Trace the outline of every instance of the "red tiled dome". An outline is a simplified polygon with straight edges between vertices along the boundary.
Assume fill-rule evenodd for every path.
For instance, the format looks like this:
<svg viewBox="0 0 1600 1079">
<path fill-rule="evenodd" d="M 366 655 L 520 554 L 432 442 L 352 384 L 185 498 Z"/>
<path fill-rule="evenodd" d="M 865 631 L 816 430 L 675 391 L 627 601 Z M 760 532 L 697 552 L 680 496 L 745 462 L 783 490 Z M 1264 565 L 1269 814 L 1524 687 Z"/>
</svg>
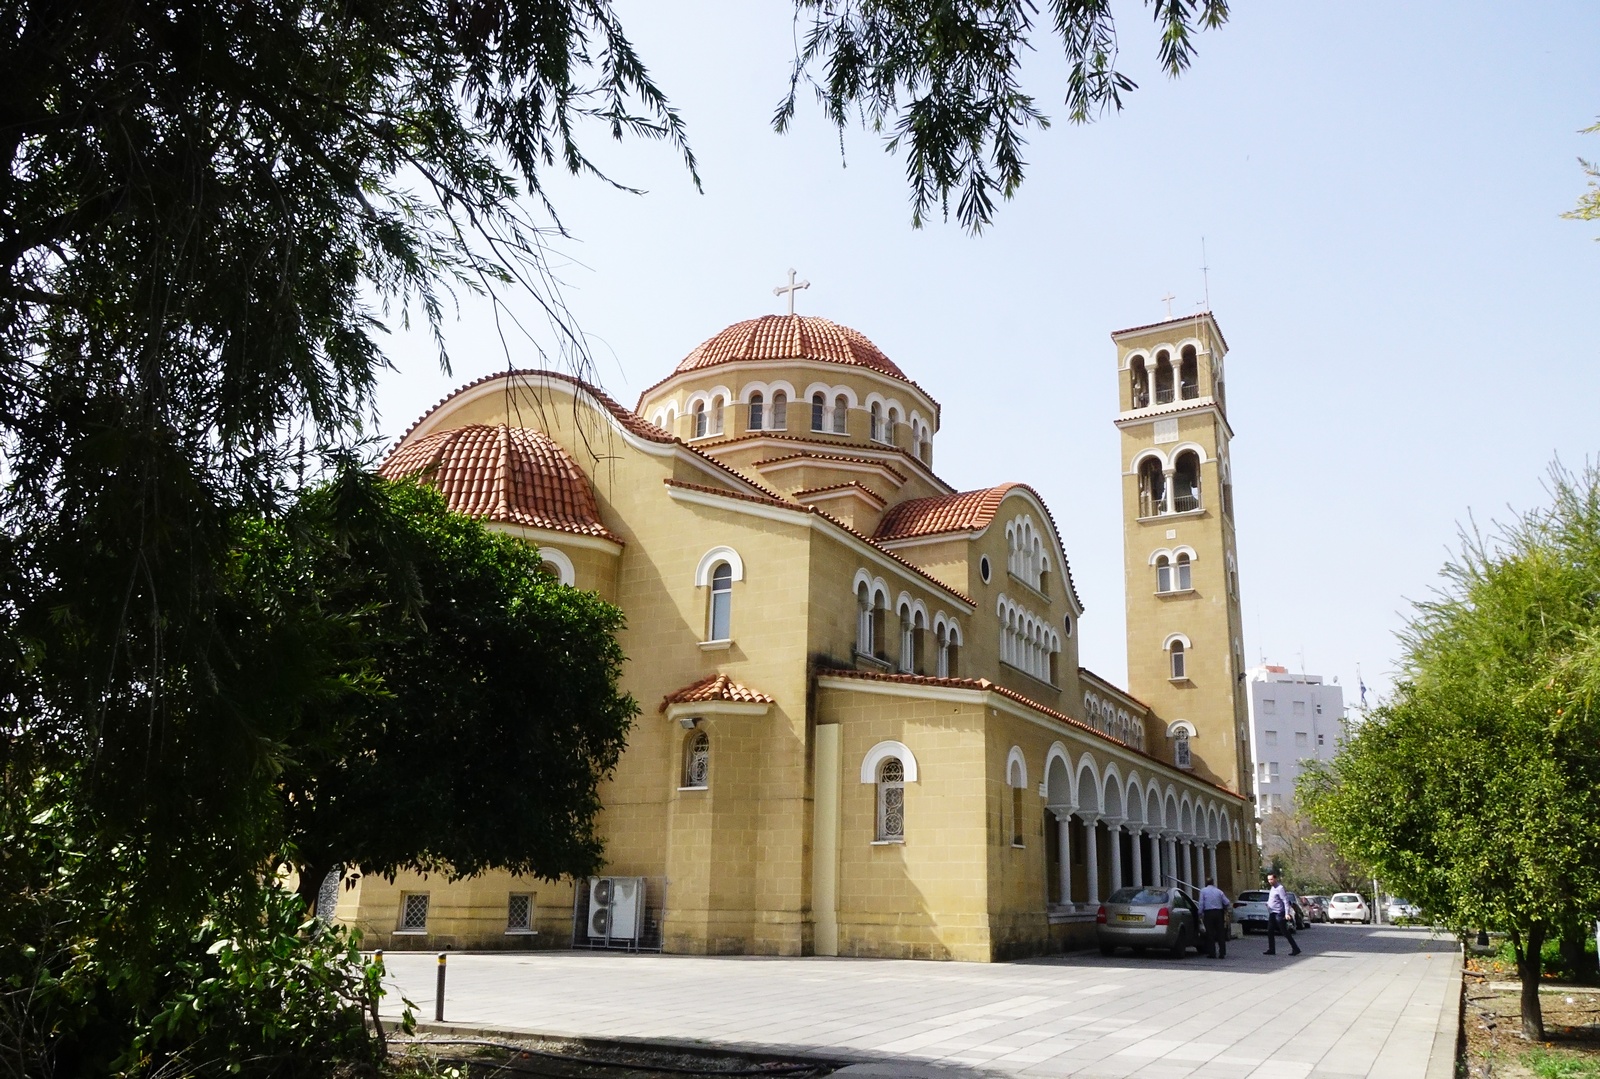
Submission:
<svg viewBox="0 0 1600 1079">
<path fill-rule="evenodd" d="M 733 324 L 698 346 L 676 367 L 675 374 L 737 361 L 808 359 L 868 368 L 903 381 L 910 381 L 905 374 L 866 337 L 857 331 L 820 317 L 795 315 L 769 315 Z"/>
<path fill-rule="evenodd" d="M 470 425 L 442 431 L 399 445 L 378 469 L 388 479 L 413 475 L 442 494 L 452 510 L 492 521 L 528 527 L 613 538 L 603 525 L 588 481 L 571 456 L 542 432 L 503 425 Z"/>
</svg>

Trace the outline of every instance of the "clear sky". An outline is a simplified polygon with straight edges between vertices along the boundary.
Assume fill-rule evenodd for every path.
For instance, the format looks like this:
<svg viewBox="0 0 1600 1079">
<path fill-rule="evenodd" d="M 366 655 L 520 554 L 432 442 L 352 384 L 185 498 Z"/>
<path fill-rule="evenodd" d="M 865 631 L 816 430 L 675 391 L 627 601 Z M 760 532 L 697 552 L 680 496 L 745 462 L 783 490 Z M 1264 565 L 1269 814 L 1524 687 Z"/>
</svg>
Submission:
<svg viewBox="0 0 1600 1079">
<path fill-rule="evenodd" d="M 1354 684 L 1357 663 L 1374 691 L 1386 687 L 1399 661 L 1395 637 L 1410 598 L 1426 596 L 1469 513 L 1482 523 L 1542 503 L 1544 470 L 1555 456 L 1576 465 L 1600 451 L 1599 225 L 1561 220 L 1585 188 L 1577 156 L 1600 158 L 1600 135 L 1579 135 L 1600 113 L 1600 4 L 1237 0 L 1229 26 L 1201 36 L 1195 68 L 1174 82 L 1154 70 L 1154 35 L 1143 4 L 1120 3 L 1123 67 L 1141 83 L 1123 111 L 1085 128 L 1064 122 L 1062 66 L 1044 35 L 1027 80 L 1056 125 L 1031 137 L 1027 183 L 979 238 L 949 223 L 911 229 L 901 162 L 861 131 L 840 140 L 809 101 L 787 137 L 769 129 L 795 47 L 791 7 L 782 0 L 623 1 L 618 4 L 634 43 L 685 118 L 706 186 L 698 195 L 672 152 L 658 143 L 616 148 L 596 129 L 590 149 L 636 196 L 594 182 L 552 178 L 551 191 L 573 240 L 558 245 L 563 294 L 591 344 L 604 388 L 629 405 L 701 341 L 732 322 L 783 309 L 770 290 L 791 266 L 812 283 L 796 307 L 860 329 L 944 405 L 935 467 L 958 490 L 1021 479 L 1037 487 L 1052 508 L 1085 610 L 1082 662 L 1119 681 L 1125 674 L 1114 329 L 1160 319 L 1169 290 L 1178 314 L 1202 302 L 1201 237 L 1205 237 L 1212 308 L 1230 343 L 1228 376 L 1247 655 Z M 525 320 L 533 338 L 499 334 L 485 306 L 465 303 L 447 331 L 455 372 L 442 375 L 426 340 L 398 335 L 379 392 L 380 432 L 393 437 L 455 385 L 514 363 L 534 367 L 554 339 L 538 318 Z"/>
</svg>

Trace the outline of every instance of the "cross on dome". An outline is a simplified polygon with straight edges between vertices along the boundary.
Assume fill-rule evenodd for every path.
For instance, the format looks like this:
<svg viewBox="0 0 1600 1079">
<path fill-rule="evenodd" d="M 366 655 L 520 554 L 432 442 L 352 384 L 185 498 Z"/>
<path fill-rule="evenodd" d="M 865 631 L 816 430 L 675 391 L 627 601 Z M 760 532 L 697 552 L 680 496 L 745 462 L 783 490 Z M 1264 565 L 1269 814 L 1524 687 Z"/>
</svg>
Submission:
<svg viewBox="0 0 1600 1079">
<path fill-rule="evenodd" d="M 782 295 L 787 294 L 788 302 L 788 314 L 795 315 L 794 304 L 794 297 L 796 292 L 810 287 L 809 281 L 796 282 L 796 270 L 791 267 L 788 271 L 788 284 L 774 287 L 773 291 L 774 295 Z"/>
</svg>

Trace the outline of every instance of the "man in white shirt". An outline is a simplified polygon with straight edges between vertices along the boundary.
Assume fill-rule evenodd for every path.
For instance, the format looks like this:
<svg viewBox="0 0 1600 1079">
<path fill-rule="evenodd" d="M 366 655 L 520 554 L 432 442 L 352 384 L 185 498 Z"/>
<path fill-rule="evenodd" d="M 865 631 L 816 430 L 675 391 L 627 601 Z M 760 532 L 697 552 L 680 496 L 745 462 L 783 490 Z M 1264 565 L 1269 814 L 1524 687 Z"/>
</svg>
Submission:
<svg viewBox="0 0 1600 1079">
<path fill-rule="evenodd" d="M 1215 885 L 1214 879 L 1208 877 L 1199 895 L 1199 906 L 1207 940 L 1207 955 L 1211 958 L 1225 958 L 1228 933 L 1226 922 L 1226 912 L 1231 906 L 1231 902 L 1223 891 Z"/>
<path fill-rule="evenodd" d="M 1276 955 L 1276 935 L 1283 935 L 1292 949 L 1291 955 L 1300 955 L 1302 950 L 1297 944 L 1292 928 L 1292 915 L 1289 908 L 1288 892 L 1275 873 L 1267 877 L 1270 890 L 1267 904 L 1269 917 L 1268 922 L 1268 948 L 1264 954 L 1269 955 Z"/>
</svg>

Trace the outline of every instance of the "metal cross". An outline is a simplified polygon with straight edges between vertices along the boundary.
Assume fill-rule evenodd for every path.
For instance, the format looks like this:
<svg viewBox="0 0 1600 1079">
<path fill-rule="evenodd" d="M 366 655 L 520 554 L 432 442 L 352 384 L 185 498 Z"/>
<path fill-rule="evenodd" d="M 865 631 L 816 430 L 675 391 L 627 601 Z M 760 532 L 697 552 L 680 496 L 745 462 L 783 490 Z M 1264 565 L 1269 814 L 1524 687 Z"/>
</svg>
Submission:
<svg viewBox="0 0 1600 1079">
<path fill-rule="evenodd" d="M 788 302 L 788 312 L 791 316 L 794 312 L 794 295 L 798 290 L 810 288 L 809 281 L 796 282 L 796 271 L 791 267 L 788 271 L 788 284 L 784 286 L 778 286 L 773 289 L 774 296 L 787 294 Z"/>
<path fill-rule="evenodd" d="M 1165 302 L 1167 309 L 1167 317 L 1172 318 L 1172 303 L 1175 299 L 1175 296 L 1170 292 L 1163 297 L 1161 301 Z"/>
</svg>

